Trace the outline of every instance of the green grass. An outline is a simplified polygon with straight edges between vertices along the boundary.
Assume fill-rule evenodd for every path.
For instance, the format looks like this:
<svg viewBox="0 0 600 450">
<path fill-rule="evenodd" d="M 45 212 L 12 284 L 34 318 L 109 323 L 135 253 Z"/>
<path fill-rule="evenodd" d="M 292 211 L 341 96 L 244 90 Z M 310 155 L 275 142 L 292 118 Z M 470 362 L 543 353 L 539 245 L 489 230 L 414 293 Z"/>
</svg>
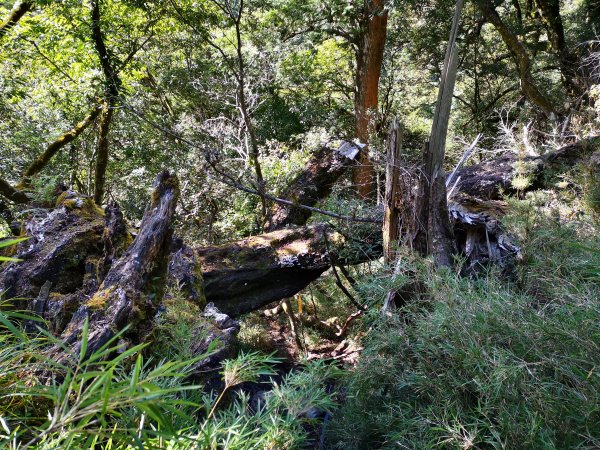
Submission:
<svg viewBox="0 0 600 450">
<path fill-rule="evenodd" d="M 87 331 L 83 333 L 82 352 L 60 363 L 48 356 L 50 347 L 61 344 L 49 335 L 30 337 L 21 331 L 19 324 L 24 315 L 0 308 L 0 448 L 15 449 L 81 449 L 85 448 L 108 449 L 166 448 L 173 449 L 270 449 L 301 448 L 309 441 L 310 419 L 306 411 L 314 408 L 330 412 L 334 405 L 331 395 L 322 388 L 323 381 L 336 376 L 335 370 L 321 363 L 313 363 L 290 375 L 280 384 L 266 381 L 263 401 L 251 405 L 248 396 L 235 388 L 241 383 L 258 382 L 260 376 L 273 374 L 274 358 L 256 353 L 243 353 L 223 363 L 222 374 L 226 383 L 221 395 L 204 391 L 204 386 L 190 382 L 190 370 L 194 363 L 206 354 L 187 359 L 155 360 L 145 357 L 144 344 L 125 348 L 118 336 L 84 360 Z"/>
<path fill-rule="evenodd" d="M 328 439 L 330 447 L 342 449 L 397 448 L 457 448 L 557 449 L 598 448 L 600 444 L 600 252 L 598 233 L 579 224 L 568 224 L 536 215 L 527 220 L 523 243 L 525 258 L 512 282 L 492 272 L 478 279 L 460 279 L 452 275 L 420 272 L 430 294 L 427 303 L 408 307 L 402 316 L 375 325 L 370 331 L 359 366 L 347 379 L 345 404 L 334 416 Z"/>
</svg>

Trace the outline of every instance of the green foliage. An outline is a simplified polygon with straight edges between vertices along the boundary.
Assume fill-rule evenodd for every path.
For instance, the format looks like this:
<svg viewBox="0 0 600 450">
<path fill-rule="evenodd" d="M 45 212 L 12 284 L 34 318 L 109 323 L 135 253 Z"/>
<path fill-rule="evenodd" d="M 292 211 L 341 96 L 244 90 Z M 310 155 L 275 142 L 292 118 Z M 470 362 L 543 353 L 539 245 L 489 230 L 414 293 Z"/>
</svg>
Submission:
<svg viewBox="0 0 600 450">
<path fill-rule="evenodd" d="M 25 238 L 20 238 L 8 239 L 0 240 L 0 249 L 7 248 L 14 246 L 28 239 L 28 237 L 23 237 Z M 5 262 L 16 262 L 20 261 L 18 259 L 0 255 L 0 263 Z"/>
<path fill-rule="evenodd" d="M 82 336 L 81 351 L 67 360 L 57 361 L 50 356 L 51 348 L 62 347 L 61 343 L 45 333 L 31 338 L 20 330 L 19 321 L 26 320 L 42 322 L 37 318 L 2 308 L 0 315 L 0 444 L 7 449 L 97 448 L 102 449 L 162 448 L 183 449 L 201 448 L 256 449 L 298 448 L 309 439 L 305 425 L 311 421 L 306 412 L 315 409 L 330 411 L 335 404 L 322 386 L 324 382 L 337 376 L 336 370 L 322 363 L 309 364 L 301 371 L 288 375 L 282 383 L 273 386 L 258 406 L 250 406 L 248 396 L 241 392 L 229 407 L 217 409 L 219 401 L 203 393 L 203 387 L 189 383 L 190 367 L 208 354 L 189 359 L 153 361 L 142 356 L 143 344 L 126 348 L 118 335 L 86 359 L 87 337 L 87 323 Z M 256 353 L 245 353 L 223 364 L 226 390 L 274 373 L 272 366 L 278 360 Z M 217 414 L 202 415 L 210 409 Z"/>
</svg>

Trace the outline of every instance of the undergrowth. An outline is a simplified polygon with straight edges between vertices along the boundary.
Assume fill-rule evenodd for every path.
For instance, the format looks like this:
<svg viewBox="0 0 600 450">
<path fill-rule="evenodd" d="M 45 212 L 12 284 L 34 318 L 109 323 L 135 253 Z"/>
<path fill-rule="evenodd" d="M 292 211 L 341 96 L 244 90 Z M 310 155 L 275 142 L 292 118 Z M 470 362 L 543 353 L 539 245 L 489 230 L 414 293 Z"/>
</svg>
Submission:
<svg viewBox="0 0 600 450">
<path fill-rule="evenodd" d="M 87 329 L 83 332 L 81 352 L 59 363 L 52 356 L 52 349 L 62 344 L 45 332 L 31 338 L 20 329 L 20 321 L 33 319 L 0 307 L 0 448 L 12 449 L 153 449 L 270 449 L 303 448 L 310 440 L 311 423 L 315 420 L 307 411 L 332 411 L 334 404 L 331 396 L 316 380 L 325 380 L 336 376 L 336 370 L 323 363 L 312 363 L 288 375 L 281 383 L 267 382 L 262 397 L 254 402 L 241 390 L 234 390 L 242 383 L 258 383 L 261 376 L 274 374 L 274 358 L 256 353 L 244 353 L 224 362 L 221 372 L 226 385 L 221 392 L 206 392 L 203 386 L 191 381 L 191 367 L 211 352 L 188 359 L 156 360 L 146 358 L 143 344 L 126 348 L 118 336 L 85 359 Z"/>
<path fill-rule="evenodd" d="M 329 447 L 338 449 L 401 448 L 421 449 L 430 448 L 567 449 L 600 447 L 600 239 L 594 225 L 566 221 L 549 208 L 532 210 L 531 198 L 513 205 L 516 215 L 507 219 L 513 232 L 521 237 L 524 259 L 511 279 L 491 271 L 475 279 L 460 278 L 450 273 L 429 273 L 424 265 L 418 269 L 418 276 L 428 286 L 428 301 L 406 307 L 399 316 L 382 321 L 373 321 L 359 365 L 346 379 L 346 403 L 335 414 L 329 430 Z"/>
</svg>

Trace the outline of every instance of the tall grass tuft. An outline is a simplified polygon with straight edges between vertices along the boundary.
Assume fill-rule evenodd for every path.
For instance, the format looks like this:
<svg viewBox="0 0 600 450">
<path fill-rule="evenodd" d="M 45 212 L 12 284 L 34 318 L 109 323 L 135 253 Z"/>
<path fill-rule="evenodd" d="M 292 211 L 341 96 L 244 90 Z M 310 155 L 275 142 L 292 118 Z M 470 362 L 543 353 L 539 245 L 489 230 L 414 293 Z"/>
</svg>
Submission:
<svg viewBox="0 0 600 450">
<path fill-rule="evenodd" d="M 461 279 L 449 274 L 421 274 L 431 293 L 428 304 L 404 310 L 404 317 L 391 319 L 371 329 L 359 367 L 348 379 L 346 404 L 335 415 L 329 435 L 330 447 L 342 449 L 397 448 L 510 448 L 537 449 L 596 448 L 600 446 L 600 280 L 600 241 L 594 232 L 583 236 L 568 224 L 540 219 L 531 226 L 523 243 L 526 259 L 516 278 L 510 281 L 491 273 L 479 279 Z"/>
</svg>

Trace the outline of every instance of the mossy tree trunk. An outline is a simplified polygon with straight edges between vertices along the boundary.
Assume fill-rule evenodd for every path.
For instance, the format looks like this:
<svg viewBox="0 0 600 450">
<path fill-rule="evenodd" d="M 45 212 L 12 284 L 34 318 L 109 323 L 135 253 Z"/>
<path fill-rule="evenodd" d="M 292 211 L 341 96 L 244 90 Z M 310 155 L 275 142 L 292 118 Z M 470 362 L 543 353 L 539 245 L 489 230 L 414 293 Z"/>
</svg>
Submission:
<svg viewBox="0 0 600 450">
<path fill-rule="evenodd" d="M 96 161 L 94 191 L 94 199 L 97 204 L 101 204 L 104 198 L 106 179 L 106 171 L 109 159 L 109 131 L 115 112 L 114 108 L 118 105 L 120 90 L 122 83 L 118 71 L 113 61 L 112 55 L 106 46 L 104 36 L 101 27 L 100 0 L 93 0 L 91 6 L 91 27 L 93 43 L 97 54 L 104 77 L 105 85 L 105 104 L 101 113 L 96 151 Z"/>
<path fill-rule="evenodd" d="M 98 105 L 95 105 L 86 117 L 82 121 L 78 123 L 71 129 L 63 134 L 53 141 L 39 157 L 35 159 L 27 169 L 23 173 L 21 182 L 22 186 L 28 184 L 30 178 L 43 170 L 54 156 L 63 148 L 74 140 L 93 123 L 100 113 L 101 109 Z"/>
</svg>

